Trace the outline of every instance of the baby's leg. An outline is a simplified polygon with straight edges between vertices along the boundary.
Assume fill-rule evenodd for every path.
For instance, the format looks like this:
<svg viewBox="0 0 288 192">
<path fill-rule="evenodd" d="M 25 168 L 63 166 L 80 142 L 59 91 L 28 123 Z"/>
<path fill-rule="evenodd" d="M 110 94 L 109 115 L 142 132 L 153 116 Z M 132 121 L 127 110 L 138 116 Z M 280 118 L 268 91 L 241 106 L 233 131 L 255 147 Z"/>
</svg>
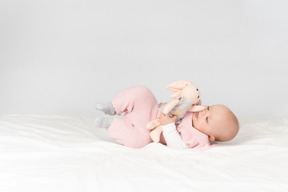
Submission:
<svg viewBox="0 0 288 192">
<path fill-rule="evenodd" d="M 99 116 L 101 117 L 97 117 L 95 120 L 95 126 L 98 128 L 108 128 L 111 124 L 114 118 L 115 117 L 109 116 Z"/>
<path fill-rule="evenodd" d="M 116 113 L 114 108 L 112 104 L 113 103 L 97 103 L 95 107 L 96 109 L 105 113 L 106 114 L 111 115 L 115 115 Z"/>
<path fill-rule="evenodd" d="M 158 108 L 158 104 L 156 99 L 152 92 L 146 87 L 142 86 L 136 86 L 122 91 L 116 95 L 112 101 L 113 107 L 114 105 L 115 110 L 118 115 L 125 113 L 134 121 L 143 125 L 146 127 L 146 124 L 150 121 L 156 119 L 159 114 Z"/>
<path fill-rule="evenodd" d="M 112 101 L 115 110 L 118 115 L 125 113 L 123 119 L 115 118 L 108 129 L 109 135 L 114 138 L 120 143 L 126 146 L 136 148 L 143 147 L 152 141 L 150 137 L 150 131 L 145 127 L 148 122 L 157 118 L 159 113 L 157 101 L 155 97 L 149 89 L 141 86 L 142 87 L 133 87 L 120 92 L 116 95 Z"/>
<path fill-rule="evenodd" d="M 150 137 L 150 132 L 148 129 L 144 129 L 137 127 L 130 122 L 125 119 L 114 118 L 109 128 L 108 129 L 108 134 L 113 138 L 119 143 L 125 146 L 133 148 L 141 148 L 152 142 L 151 138 Z"/>
</svg>

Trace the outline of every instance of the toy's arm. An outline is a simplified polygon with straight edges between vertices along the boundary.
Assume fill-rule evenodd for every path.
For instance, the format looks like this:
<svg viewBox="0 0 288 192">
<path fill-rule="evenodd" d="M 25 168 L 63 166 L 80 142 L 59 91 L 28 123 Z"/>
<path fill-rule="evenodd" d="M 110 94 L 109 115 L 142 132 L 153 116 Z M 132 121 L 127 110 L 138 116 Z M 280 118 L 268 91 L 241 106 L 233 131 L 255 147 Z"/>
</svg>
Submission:
<svg viewBox="0 0 288 192">
<path fill-rule="evenodd" d="M 177 116 L 170 117 L 169 115 L 166 115 L 162 113 L 159 118 L 153 121 L 151 121 L 147 124 L 147 128 L 151 130 L 152 129 L 154 130 L 150 131 L 150 136 L 153 141 L 154 142 L 158 142 L 160 141 L 160 137 L 162 132 L 162 126 L 160 125 L 174 124 L 177 118 Z"/>
<path fill-rule="evenodd" d="M 162 126 L 159 126 L 157 127 L 150 132 L 150 136 L 153 142 L 154 142 L 158 143 L 160 140 L 161 134 L 163 130 L 162 131 Z"/>
<path fill-rule="evenodd" d="M 177 99 L 176 99 L 174 100 L 173 100 L 165 105 L 163 109 L 163 113 L 166 114 L 167 114 L 181 101 Z"/>
<path fill-rule="evenodd" d="M 187 111 L 194 112 L 202 111 L 207 107 L 200 105 L 194 105 Z"/>
</svg>

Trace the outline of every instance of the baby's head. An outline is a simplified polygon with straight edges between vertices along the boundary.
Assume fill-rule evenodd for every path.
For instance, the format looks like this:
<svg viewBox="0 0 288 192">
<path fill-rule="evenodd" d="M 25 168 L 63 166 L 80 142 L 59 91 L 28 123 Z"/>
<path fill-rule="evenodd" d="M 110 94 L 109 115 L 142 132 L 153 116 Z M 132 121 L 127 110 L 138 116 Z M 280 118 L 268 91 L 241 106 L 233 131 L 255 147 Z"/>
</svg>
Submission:
<svg viewBox="0 0 288 192">
<path fill-rule="evenodd" d="M 212 141 L 216 140 L 217 141 L 228 141 L 234 138 L 237 134 L 239 129 L 239 125 L 237 117 L 234 114 L 230 109 L 223 105 L 213 105 L 209 106 L 206 106 L 206 109 L 202 111 L 195 113 L 194 113 L 192 121 L 193 127 L 200 131 L 201 132 L 209 136 L 209 140 Z"/>
</svg>

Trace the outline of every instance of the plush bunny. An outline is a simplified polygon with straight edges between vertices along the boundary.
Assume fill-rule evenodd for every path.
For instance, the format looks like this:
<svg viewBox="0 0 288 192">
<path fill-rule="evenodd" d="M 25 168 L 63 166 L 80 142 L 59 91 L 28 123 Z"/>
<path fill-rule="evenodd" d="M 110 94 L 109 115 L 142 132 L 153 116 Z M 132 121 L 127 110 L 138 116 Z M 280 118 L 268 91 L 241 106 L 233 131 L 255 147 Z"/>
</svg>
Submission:
<svg viewBox="0 0 288 192">
<path fill-rule="evenodd" d="M 200 105 L 194 105 L 199 103 L 200 101 L 200 93 L 198 89 L 195 85 L 188 81 L 177 81 L 168 85 L 166 88 L 175 92 L 170 96 L 174 99 L 172 101 L 166 104 L 162 105 L 158 110 L 164 114 L 168 114 L 172 116 L 176 115 L 177 117 L 175 124 L 180 123 L 181 119 L 183 118 L 187 111 L 194 112 L 201 111 L 205 109 L 205 107 Z M 161 133 L 162 133 L 162 128 L 160 123 L 158 119 L 153 120 L 147 123 L 146 127 L 151 130 L 150 134 L 151 138 L 154 142 L 159 142 Z"/>
</svg>

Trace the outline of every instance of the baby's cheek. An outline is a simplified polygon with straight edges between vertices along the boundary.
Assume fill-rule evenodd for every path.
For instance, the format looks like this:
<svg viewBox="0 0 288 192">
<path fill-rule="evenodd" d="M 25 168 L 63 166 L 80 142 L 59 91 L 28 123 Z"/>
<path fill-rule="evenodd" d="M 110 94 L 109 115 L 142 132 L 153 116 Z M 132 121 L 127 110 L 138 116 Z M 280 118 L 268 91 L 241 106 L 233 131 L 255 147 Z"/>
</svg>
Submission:
<svg viewBox="0 0 288 192">
<path fill-rule="evenodd" d="M 198 118 L 196 121 L 192 123 L 193 127 L 197 129 L 197 130 L 201 130 L 203 126 L 203 124 Z"/>
<path fill-rule="evenodd" d="M 197 120 L 193 119 L 192 120 L 192 126 L 195 128 L 197 125 Z"/>
</svg>

